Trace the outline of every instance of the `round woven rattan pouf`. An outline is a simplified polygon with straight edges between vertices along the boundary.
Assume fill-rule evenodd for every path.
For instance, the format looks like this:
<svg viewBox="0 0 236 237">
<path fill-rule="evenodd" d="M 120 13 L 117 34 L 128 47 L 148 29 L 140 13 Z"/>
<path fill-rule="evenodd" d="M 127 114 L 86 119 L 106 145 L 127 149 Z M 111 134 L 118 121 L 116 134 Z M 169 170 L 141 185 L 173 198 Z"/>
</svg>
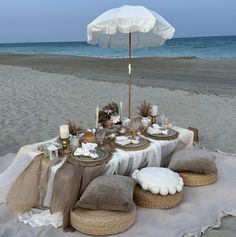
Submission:
<svg viewBox="0 0 236 237">
<path fill-rule="evenodd" d="M 216 182 L 217 178 L 217 174 L 214 173 L 210 174 L 199 174 L 188 172 L 180 172 L 179 174 L 182 178 L 184 182 L 184 185 L 189 186 L 193 186 L 191 187 L 198 186 L 202 186 L 211 184 L 215 182 Z"/>
<path fill-rule="evenodd" d="M 136 209 L 130 212 L 102 210 L 92 210 L 77 208 L 70 212 L 70 222 L 73 227 L 77 230 L 83 233 L 87 234 L 100 236 L 103 235 L 108 235 L 117 234 L 123 232 L 131 227 L 135 223 L 136 217 Z"/>
<path fill-rule="evenodd" d="M 154 194 L 151 192 L 143 190 L 139 185 L 136 185 L 134 192 L 134 200 L 137 206 L 143 207 L 146 208 L 150 208 L 167 209 L 172 208 L 180 204 L 183 198 L 183 192 L 177 192 L 174 194 L 173 195 L 171 194 L 166 195 Z"/>
</svg>

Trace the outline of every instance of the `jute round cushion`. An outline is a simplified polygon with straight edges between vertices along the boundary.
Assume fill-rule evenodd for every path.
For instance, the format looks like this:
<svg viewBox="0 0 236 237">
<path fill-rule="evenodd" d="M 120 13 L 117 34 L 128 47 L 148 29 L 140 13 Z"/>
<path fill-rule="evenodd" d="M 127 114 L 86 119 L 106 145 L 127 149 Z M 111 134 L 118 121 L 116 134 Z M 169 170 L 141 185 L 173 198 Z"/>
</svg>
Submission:
<svg viewBox="0 0 236 237">
<path fill-rule="evenodd" d="M 89 210 L 87 209 L 77 208 L 70 212 L 70 222 L 73 227 L 77 230 L 83 233 L 93 235 L 110 235 L 120 233 L 128 229 L 135 223 L 136 217 L 136 209 L 130 212 L 117 211 L 101 210 Z"/>
<path fill-rule="evenodd" d="M 202 186 L 212 184 L 212 183 L 216 182 L 217 178 L 217 174 L 216 173 L 206 174 L 199 174 L 188 172 L 179 172 L 179 174 L 182 178 L 184 182 L 184 185 L 189 186 Z"/>
<path fill-rule="evenodd" d="M 165 209 L 172 208 L 180 204 L 183 198 L 183 192 L 177 192 L 174 194 L 163 195 L 159 194 L 153 194 L 152 192 L 143 190 L 139 185 L 136 185 L 134 192 L 134 200 L 137 206 L 143 207 L 146 208 L 154 208 Z"/>
</svg>

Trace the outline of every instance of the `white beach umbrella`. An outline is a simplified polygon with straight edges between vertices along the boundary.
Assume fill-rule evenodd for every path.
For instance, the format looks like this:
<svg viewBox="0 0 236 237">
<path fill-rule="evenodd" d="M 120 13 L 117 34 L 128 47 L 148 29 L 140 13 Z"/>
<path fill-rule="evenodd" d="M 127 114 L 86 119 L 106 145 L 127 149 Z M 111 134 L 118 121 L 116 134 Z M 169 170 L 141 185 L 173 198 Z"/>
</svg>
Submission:
<svg viewBox="0 0 236 237">
<path fill-rule="evenodd" d="M 175 30 L 168 22 L 157 13 L 142 6 L 130 6 L 126 5 L 121 7 L 108 10 L 99 16 L 87 26 L 87 39 L 89 44 L 100 45 L 104 47 L 123 48 L 128 48 L 129 50 L 128 72 L 129 76 L 128 81 L 129 87 L 128 92 L 129 98 L 128 105 L 128 109 L 129 117 L 131 117 L 131 49 L 134 48 L 153 47 L 162 45 L 168 39 L 172 39 Z"/>
</svg>

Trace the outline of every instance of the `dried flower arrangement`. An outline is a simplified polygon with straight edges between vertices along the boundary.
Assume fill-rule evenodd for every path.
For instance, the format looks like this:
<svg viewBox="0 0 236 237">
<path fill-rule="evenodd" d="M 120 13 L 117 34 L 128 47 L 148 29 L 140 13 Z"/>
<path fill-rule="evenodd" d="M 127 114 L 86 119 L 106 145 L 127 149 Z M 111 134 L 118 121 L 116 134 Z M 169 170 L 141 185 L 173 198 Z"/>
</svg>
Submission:
<svg viewBox="0 0 236 237">
<path fill-rule="evenodd" d="M 76 122 L 72 121 L 69 121 L 68 123 L 69 129 L 69 133 L 73 135 L 77 135 L 79 131 L 83 131 L 82 130 L 81 128 L 77 126 Z"/>
<path fill-rule="evenodd" d="M 139 115 L 143 117 L 147 117 L 149 116 L 151 112 L 151 108 L 152 108 L 150 103 L 147 103 L 145 99 L 140 105 L 139 107 L 138 105 Z"/>
<path fill-rule="evenodd" d="M 104 106 L 102 110 L 107 113 L 111 115 L 115 115 L 113 114 L 117 115 L 119 111 L 119 109 L 117 103 L 113 102 L 108 103 L 106 106 Z"/>
<path fill-rule="evenodd" d="M 119 109 L 118 105 L 114 102 L 110 102 L 99 111 L 99 123 L 101 123 L 103 127 L 107 127 L 107 123 L 111 124 L 115 124 L 119 122 L 120 122 Z"/>
</svg>

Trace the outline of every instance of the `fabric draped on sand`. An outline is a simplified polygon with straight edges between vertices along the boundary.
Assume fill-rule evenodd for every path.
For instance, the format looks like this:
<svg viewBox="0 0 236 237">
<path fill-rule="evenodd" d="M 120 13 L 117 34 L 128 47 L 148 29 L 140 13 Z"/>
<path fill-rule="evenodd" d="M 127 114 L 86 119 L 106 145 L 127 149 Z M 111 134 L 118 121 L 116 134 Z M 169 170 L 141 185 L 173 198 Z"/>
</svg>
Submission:
<svg viewBox="0 0 236 237">
<path fill-rule="evenodd" d="M 184 129 L 176 128 L 180 133 L 179 139 L 172 141 L 156 141 L 151 139 L 151 146 L 144 150 L 138 151 L 126 151 L 118 150 L 114 153 L 112 158 L 107 165 L 103 165 L 92 167 L 83 167 L 65 162 L 65 158 L 60 158 L 59 163 L 54 163 L 37 152 L 37 147 L 41 144 L 55 141 L 55 139 L 41 143 L 26 146 L 21 148 L 15 157 L 13 162 L 0 176 L 0 193 L 1 197 L 0 202 L 7 201 L 8 205 L 12 207 L 20 213 L 25 213 L 20 217 L 23 222 L 35 225 L 51 224 L 58 226 L 62 221 L 61 219 L 63 215 L 63 227 L 66 228 L 69 223 L 69 213 L 84 190 L 89 182 L 95 177 L 102 173 L 105 174 L 121 174 L 130 175 L 136 168 L 147 166 L 160 166 L 162 162 L 162 158 L 168 156 L 176 149 L 180 146 L 191 147 L 193 136 L 191 131 Z M 40 214 L 40 218 L 46 217 L 46 221 L 38 222 L 39 213 L 29 209 L 33 207 L 39 208 L 43 206 L 49 208 L 51 214 L 57 213 L 56 220 L 53 215 L 50 224 L 50 217 L 47 212 Z M 36 220 L 33 220 L 34 216 L 34 212 Z"/>
<path fill-rule="evenodd" d="M 183 236 L 199 237 L 202 230 L 203 233 L 208 228 L 220 225 L 221 218 L 225 216 L 232 215 L 236 216 L 236 205 L 235 201 L 236 191 L 235 187 L 236 177 L 236 161 L 234 156 L 225 156 L 215 152 L 216 160 L 216 164 L 218 168 L 218 178 L 217 182 L 211 185 L 193 188 L 189 187 L 184 187 L 184 198 L 181 204 L 175 208 L 166 210 L 156 210 L 141 208 L 137 207 L 137 220 L 133 227 L 118 236 L 120 237 L 137 236 L 144 236 L 157 237 L 168 236 L 170 237 Z M 85 236 L 79 232 L 73 233 L 68 233 L 58 230 L 51 226 L 46 227 L 40 227 L 32 229 L 29 225 L 22 225 L 18 223 L 15 214 L 10 211 L 4 204 L 0 204 L 0 236 L 10 237 L 14 235 L 17 236 L 28 236 L 29 232 L 31 237 L 36 237 L 42 234 L 49 235 L 53 237 L 60 237 Z M 0 166 L 7 168 L 10 159 L 14 158 L 10 156 L 0 157 Z M 220 233 L 223 233 L 223 230 L 219 229 Z"/>
</svg>

